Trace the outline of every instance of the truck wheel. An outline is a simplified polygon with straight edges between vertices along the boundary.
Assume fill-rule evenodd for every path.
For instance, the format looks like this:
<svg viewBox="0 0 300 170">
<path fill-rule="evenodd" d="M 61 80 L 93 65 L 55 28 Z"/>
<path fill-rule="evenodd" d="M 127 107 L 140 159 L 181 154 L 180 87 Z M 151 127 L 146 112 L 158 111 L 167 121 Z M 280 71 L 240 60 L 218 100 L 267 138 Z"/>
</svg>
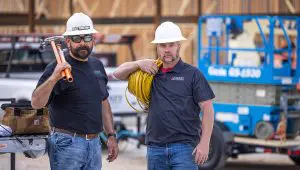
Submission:
<svg viewBox="0 0 300 170">
<path fill-rule="evenodd" d="M 204 164 L 199 166 L 198 170 L 211 170 L 220 168 L 224 167 L 225 164 L 227 159 L 225 144 L 223 136 L 221 129 L 217 126 L 215 125 L 213 129 L 213 130 L 210 143 L 210 148 L 207 162 Z"/>
<path fill-rule="evenodd" d="M 293 162 L 297 165 L 300 166 L 300 156 L 290 156 L 290 159 L 294 161 Z"/>
</svg>

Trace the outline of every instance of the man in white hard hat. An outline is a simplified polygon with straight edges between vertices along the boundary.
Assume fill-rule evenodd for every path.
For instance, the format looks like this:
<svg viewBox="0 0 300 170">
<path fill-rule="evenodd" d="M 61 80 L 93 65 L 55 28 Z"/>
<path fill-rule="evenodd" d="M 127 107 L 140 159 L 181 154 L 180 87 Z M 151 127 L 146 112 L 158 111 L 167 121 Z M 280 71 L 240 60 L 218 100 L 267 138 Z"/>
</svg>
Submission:
<svg viewBox="0 0 300 170">
<path fill-rule="evenodd" d="M 99 135 L 103 128 L 108 136 L 108 156 L 107 160 L 111 162 L 116 159 L 118 152 L 116 137 L 113 127 L 113 121 L 111 109 L 108 100 L 108 92 L 106 87 L 108 79 L 102 63 L 95 58 L 89 56 L 93 48 L 94 42 L 93 34 L 97 32 L 93 27 L 92 19 L 83 13 L 76 13 L 67 20 L 67 29 L 64 34 L 69 51 L 69 55 L 66 56 L 66 62 L 57 64 L 55 60 L 47 66 L 43 74 L 38 82 L 37 87 L 32 95 L 32 106 L 35 108 L 41 108 L 47 106 L 50 112 L 50 119 L 51 133 L 48 142 L 48 151 L 51 169 L 58 170 L 76 169 L 97 170 L 101 169 L 102 165 L 101 160 L 101 145 Z M 74 80 L 72 83 L 63 80 L 61 72 L 65 69 L 70 67 Z"/>
<path fill-rule="evenodd" d="M 214 120 L 214 113 L 212 105 L 212 100 L 215 96 L 210 86 L 200 71 L 196 68 L 188 64 L 183 62 L 179 56 L 180 42 L 186 39 L 182 35 L 180 28 L 175 24 L 171 22 L 164 22 L 156 29 L 155 38 L 152 42 L 157 45 L 157 52 L 159 59 L 163 61 L 163 65 L 159 70 L 153 60 L 147 59 L 124 63 L 115 70 L 114 76 L 119 79 L 126 80 L 131 73 L 139 69 L 149 73 L 155 75 L 152 85 L 151 94 L 151 99 L 149 107 L 149 112 L 147 120 L 146 139 L 146 143 L 148 146 L 147 152 L 148 170 L 197 170 L 199 165 L 204 163 L 208 158 L 209 146 Z M 201 123 L 199 115 L 201 109 L 203 112 L 202 131 L 200 127 Z"/>
</svg>

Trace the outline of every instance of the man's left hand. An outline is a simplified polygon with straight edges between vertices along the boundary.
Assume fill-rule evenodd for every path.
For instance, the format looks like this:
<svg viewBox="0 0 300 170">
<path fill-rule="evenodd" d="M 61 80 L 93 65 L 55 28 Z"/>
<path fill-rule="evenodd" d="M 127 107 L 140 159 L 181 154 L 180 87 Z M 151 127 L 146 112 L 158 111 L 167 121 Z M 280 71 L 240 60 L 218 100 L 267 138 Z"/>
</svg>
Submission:
<svg viewBox="0 0 300 170">
<path fill-rule="evenodd" d="M 207 161 L 208 157 L 209 149 L 209 143 L 202 143 L 200 142 L 193 151 L 193 153 L 191 154 L 193 154 L 195 159 L 195 163 L 197 163 L 199 165 L 203 164 Z"/>
<path fill-rule="evenodd" d="M 118 144 L 116 138 L 112 136 L 111 135 L 108 139 L 107 145 L 108 149 L 108 155 L 107 160 L 110 162 L 114 161 L 117 158 L 119 150 L 118 148 Z"/>
</svg>

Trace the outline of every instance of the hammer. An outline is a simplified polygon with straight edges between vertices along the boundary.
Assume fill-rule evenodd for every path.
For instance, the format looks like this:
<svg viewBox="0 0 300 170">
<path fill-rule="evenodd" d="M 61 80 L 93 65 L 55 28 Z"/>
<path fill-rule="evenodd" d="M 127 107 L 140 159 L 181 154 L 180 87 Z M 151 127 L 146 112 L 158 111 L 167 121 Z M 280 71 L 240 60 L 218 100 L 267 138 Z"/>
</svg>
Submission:
<svg viewBox="0 0 300 170">
<path fill-rule="evenodd" d="M 58 64 L 64 62 L 66 62 L 64 54 L 62 48 L 61 50 L 61 45 L 65 42 L 65 38 L 62 36 L 55 36 L 44 39 L 44 41 L 42 41 L 41 46 L 43 47 L 48 45 L 52 45 L 51 46 L 53 50 Z M 71 72 L 69 68 L 64 69 L 62 72 L 63 79 L 67 80 L 68 82 L 72 82 L 73 80 L 73 76 L 72 78 Z"/>
</svg>

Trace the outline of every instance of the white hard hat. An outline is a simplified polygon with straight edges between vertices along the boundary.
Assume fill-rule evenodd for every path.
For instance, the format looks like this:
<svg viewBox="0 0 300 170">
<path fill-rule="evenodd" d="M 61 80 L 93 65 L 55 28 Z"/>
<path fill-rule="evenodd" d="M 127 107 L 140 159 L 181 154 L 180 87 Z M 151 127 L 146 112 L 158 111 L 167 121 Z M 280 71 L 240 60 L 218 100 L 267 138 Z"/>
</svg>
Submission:
<svg viewBox="0 0 300 170">
<path fill-rule="evenodd" d="M 68 20 L 66 26 L 66 32 L 62 35 L 64 36 L 77 35 L 86 34 L 90 34 L 97 33 L 97 32 L 93 27 L 93 23 L 90 17 L 82 13 L 74 13 Z"/>
<path fill-rule="evenodd" d="M 175 42 L 179 41 L 186 40 L 186 38 L 182 36 L 181 30 L 180 30 L 179 26 L 170 21 L 166 21 L 159 25 L 155 32 L 155 39 L 150 43 L 157 43 L 155 44 L 162 43 Z"/>
</svg>

